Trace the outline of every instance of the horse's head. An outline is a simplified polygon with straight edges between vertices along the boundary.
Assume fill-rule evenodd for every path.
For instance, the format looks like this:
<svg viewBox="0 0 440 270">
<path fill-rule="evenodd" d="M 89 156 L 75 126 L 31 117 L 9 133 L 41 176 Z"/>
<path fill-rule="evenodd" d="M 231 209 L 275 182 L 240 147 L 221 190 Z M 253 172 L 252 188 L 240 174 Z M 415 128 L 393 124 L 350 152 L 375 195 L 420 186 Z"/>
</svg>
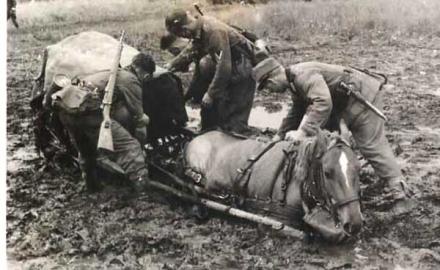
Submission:
<svg viewBox="0 0 440 270">
<path fill-rule="evenodd" d="M 338 135 L 330 134 L 320 131 L 309 147 L 304 148 L 310 154 L 306 154 L 305 164 L 299 160 L 300 167 L 307 168 L 307 172 L 298 172 L 303 176 L 305 187 L 303 193 L 303 199 L 308 206 L 312 207 L 318 204 L 327 209 L 331 212 L 336 223 L 342 227 L 346 234 L 351 235 L 357 234 L 361 229 L 363 220 L 360 207 L 360 195 L 359 173 L 360 167 L 359 162 L 351 147 L 348 135 L 344 134 Z"/>
<path fill-rule="evenodd" d="M 363 221 L 360 206 L 360 193 L 359 174 L 360 166 L 357 157 L 354 153 L 348 140 L 340 136 L 336 136 L 330 140 L 327 149 L 320 159 L 321 167 L 322 165 L 321 181 L 323 196 L 328 206 L 330 206 L 333 213 L 342 226 L 343 230 L 350 235 L 356 234 L 360 231 Z"/>
</svg>

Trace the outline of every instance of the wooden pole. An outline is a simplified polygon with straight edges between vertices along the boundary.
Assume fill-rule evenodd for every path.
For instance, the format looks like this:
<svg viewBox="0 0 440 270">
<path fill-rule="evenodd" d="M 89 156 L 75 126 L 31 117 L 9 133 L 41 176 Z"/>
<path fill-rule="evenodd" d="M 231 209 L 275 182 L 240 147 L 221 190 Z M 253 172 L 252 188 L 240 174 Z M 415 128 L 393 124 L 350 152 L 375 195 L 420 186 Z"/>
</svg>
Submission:
<svg viewBox="0 0 440 270">
<path fill-rule="evenodd" d="M 197 193 L 209 196 L 211 196 L 212 195 L 208 194 L 206 190 L 200 187 L 193 184 L 191 184 L 183 180 L 171 173 L 164 169 L 160 166 L 153 162 L 148 162 L 149 166 L 150 165 L 173 180 L 175 183 L 183 187 L 187 188 L 191 190 L 195 190 Z"/>
<path fill-rule="evenodd" d="M 271 218 L 251 213 L 204 198 L 198 198 L 185 193 L 181 191 L 156 181 L 150 180 L 148 183 L 149 185 L 161 190 L 171 193 L 179 198 L 187 200 L 194 203 L 201 204 L 211 209 L 237 217 L 245 219 L 254 222 L 270 226 L 274 229 L 286 235 L 294 238 L 300 240 L 304 239 L 305 235 L 304 233 L 280 222 Z M 184 186 L 188 186 L 189 185 L 182 180 L 163 169 L 153 163 L 150 163 L 171 178 L 177 183 Z"/>
</svg>

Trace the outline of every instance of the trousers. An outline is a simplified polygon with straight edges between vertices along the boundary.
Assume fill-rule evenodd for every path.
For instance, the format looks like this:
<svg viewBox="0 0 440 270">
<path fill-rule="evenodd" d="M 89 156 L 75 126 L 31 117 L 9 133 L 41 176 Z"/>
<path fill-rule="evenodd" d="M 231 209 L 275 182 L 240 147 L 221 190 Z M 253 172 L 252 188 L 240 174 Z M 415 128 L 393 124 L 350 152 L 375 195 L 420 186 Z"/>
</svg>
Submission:
<svg viewBox="0 0 440 270">
<path fill-rule="evenodd" d="M 104 155 L 123 169 L 128 179 L 132 181 L 148 176 L 148 171 L 145 163 L 145 159 L 141 145 L 138 140 L 134 138 L 130 132 L 117 121 L 112 120 L 111 125 L 111 131 L 113 138 L 114 152 L 104 154 L 97 150 L 97 146 L 100 128 L 102 121 L 102 117 L 100 113 L 95 113 L 79 115 L 73 115 L 64 113 L 60 113 L 60 119 L 68 131 L 73 141 L 79 152 L 80 156 L 81 169 L 85 175 L 87 185 L 97 185 L 96 173 L 97 159 Z"/>
</svg>

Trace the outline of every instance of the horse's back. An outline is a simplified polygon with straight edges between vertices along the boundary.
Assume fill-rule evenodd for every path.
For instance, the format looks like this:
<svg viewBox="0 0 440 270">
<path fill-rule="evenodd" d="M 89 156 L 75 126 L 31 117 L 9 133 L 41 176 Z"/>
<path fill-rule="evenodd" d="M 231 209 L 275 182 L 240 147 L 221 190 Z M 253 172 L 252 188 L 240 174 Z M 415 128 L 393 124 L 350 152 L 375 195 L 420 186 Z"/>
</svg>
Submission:
<svg viewBox="0 0 440 270">
<path fill-rule="evenodd" d="M 189 143 L 185 152 L 185 158 L 189 167 L 205 176 L 206 180 L 206 188 L 210 190 L 224 189 L 232 188 L 232 182 L 237 174 L 237 169 L 246 165 L 250 155 L 255 149 L 260 147 L 262 144 L 254 140 L 245 140 L 237 138 L 219 131 L 211 131 L 197 137 Z"/>
<path fill-rule="evenodd" d="M 219 131 L 212 131 L 199 136 L 190 142 L 185 152 L 185 158 L 189 167 L 203 175 L 206 179 L 205 188 L 211 191 L 222 191 L 227 190 L 244 194 L 248 197 L 254 197 L 265 198 L 269 197 L 280 198 L 285 197 L 284 192 L 281 191 L 285 162 L 285 155 L 284 150 L 288 148 L 289 142 L 280 142 L 267 149 L 268 144 L 251 139 L 244 140 L 236 138 L 232 136 Z M 295 191 L 295 204 L 298 196 Z M 259 156 L 264 150 L 266 152 L 261 156 Z M 240 174 L 239 171 L 244 171 L 244 174 Z M 295 183 L 293 186 L 297 189 L 297 185 Z M 249 167 L 248 171 L 245 170 Z"/>
<path fill-rule="evenodd" d="M 234 138 L 222 132 L 218 131 L 210 131 L 194 138 L 191 142 L 187 145 L 185 153 L 185 159 L 188 166 L 192 168 L 192 169 L 201 173 L 205 173 L 213 162 L 212 161 L 217 153 L 221 150 L 223 146 L 227 145 L 234 141 Z"/>
</svg>

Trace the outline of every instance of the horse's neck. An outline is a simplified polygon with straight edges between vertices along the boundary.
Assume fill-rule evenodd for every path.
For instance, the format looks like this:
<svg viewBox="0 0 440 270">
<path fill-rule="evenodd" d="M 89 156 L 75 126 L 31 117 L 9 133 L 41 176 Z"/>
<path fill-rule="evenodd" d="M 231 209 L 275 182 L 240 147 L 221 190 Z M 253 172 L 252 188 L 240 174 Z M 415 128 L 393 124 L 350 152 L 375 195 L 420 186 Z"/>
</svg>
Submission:
<svg viewBox="0 0 440 270">
<path fill-rule="evenodd" d="M 294 187 L 294 189 L 299 186 L 291 176 L 293 172 L 295 164 L 295 158 L 297 151 L 292 148 L 292 143 L 285 141 L 283 141 L 278 143 L 266 153 L 267 158 L 261 160 L 257 166 L 263 166 L 268 175 L 273 175 L 272 179 L 261 179 L 265 182 L 270 184 L 267 190 L 262 191 L 262 193 L 270 194 L 271 200 L 282 204 L 286 203 L 288 190 Z"/>
<path fill-rule="evenodd" d="M 323 170 L 321 160 L 315 157 L 314 153 L 310 153 L 311 156 L 309 156 L 310 163 L 307 167 L 307 171 L 306 178 L 302 179 L 300 187 L 301 189 L 301 198 L 304 204 L 308 207 L 313 207 L 317 204 L 323 204 L 325 199 L 324 198 L 324 194 L 322 188 L 323 174 Z"/>
</svg>

